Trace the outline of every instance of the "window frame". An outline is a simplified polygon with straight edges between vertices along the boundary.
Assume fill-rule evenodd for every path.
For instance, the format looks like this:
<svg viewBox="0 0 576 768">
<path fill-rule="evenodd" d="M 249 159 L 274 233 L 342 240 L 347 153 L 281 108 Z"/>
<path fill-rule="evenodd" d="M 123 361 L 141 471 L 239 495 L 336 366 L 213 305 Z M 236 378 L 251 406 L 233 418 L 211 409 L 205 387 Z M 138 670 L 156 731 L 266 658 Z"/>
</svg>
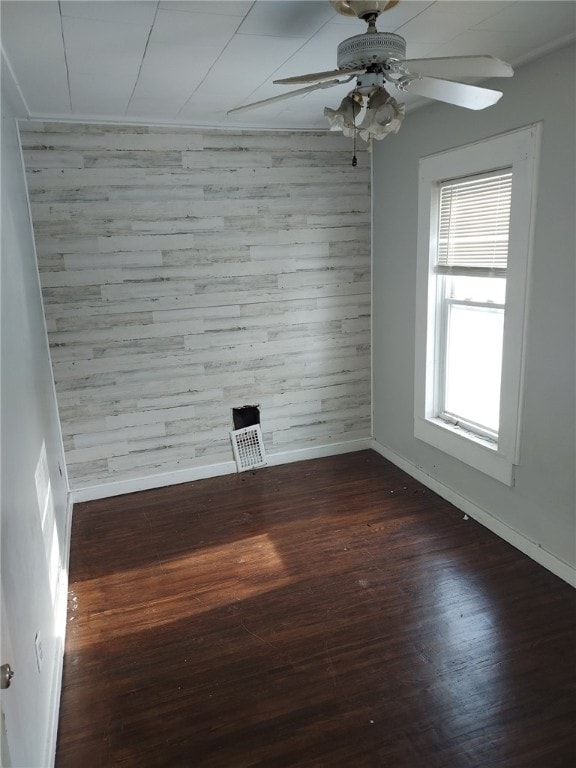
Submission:
<svg viewBox="0 0 576 768">
<path fill-rule="evenodd" d="M 514 485 L 514 467 L 519 461 L 519 453 L 528 289 L 533 237 L 541 122 L 514 131 L 422 158 L 419 163 L 418 225 L 418 246 L 416 300 L 415 389 L 414 436 L 509 486 Z M 441 182 L 486 173 L 506 168 L 512 169 L 512 201 L 511 205 L 500 402 L 500 423 L 497 443 L 439 418 L 435 401 L 441 360 L 437 353 L 440 329 L 440 276 L 435 272 Z"/>
</svg>

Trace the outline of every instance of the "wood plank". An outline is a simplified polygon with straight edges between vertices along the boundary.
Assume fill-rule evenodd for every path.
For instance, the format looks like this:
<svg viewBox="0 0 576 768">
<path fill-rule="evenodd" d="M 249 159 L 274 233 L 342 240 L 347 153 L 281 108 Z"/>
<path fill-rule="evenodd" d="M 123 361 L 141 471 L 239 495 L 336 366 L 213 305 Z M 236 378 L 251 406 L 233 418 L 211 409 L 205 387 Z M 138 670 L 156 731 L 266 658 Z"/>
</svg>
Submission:
<svg viewBox="0 0 576 768">
<path fill-rule="evenodd" d="M 69 614 L 56 768 L 170 767 L 219 768 L 298 766 L 426 768 L 568 768 L 576 752 L 576 596 L 571 588 L 370 450 L 271 468 L 75 505 L 73 522 Z"/>
</svg>

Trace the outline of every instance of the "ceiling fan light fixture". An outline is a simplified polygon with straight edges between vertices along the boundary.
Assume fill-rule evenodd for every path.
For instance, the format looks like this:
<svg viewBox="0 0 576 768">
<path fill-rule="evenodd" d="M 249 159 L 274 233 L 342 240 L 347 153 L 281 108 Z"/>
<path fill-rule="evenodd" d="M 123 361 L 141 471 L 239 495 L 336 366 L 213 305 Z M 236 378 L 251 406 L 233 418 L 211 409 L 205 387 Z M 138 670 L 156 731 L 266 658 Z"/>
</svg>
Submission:
<svg viewBox="0 0 576 768">
<path fill-rule="evenodd" d="M 391 133 L 398 133 L 405 115 L 405 105 L 397 103 L 394 98 L 389 96 L 385 101 L 378 100 L 379 95 L 369 100 L 364 120 L 358 127 L 359 136 L 368 143 L 372 139 L 382 139 Z"/>
<path fill-rule="evenodd" d="M 331 128 L 342 131 L 345 136 L 351 137 L 355 135 L 356 129 L 355 119 L 360 112 L 361 106 L 355 98 L 349 94 L 343 98 L 338 108 L 334 110 L 328 107 L 324 107 L 324 114 L 330 124 Z"/>
<path fill-rule="evenodd" d="M 405 104 L 399 104 L 384 88 L 380 88 L 367 99 L 360 94 L 353 92 L 345 97 L 337 109 L 325 107 L 324 114 L 333 130 L 341 130 L 345 136 L 350 137 L 358 135 L 369 144 L 371 139 L 381 139 L 391 133 L 397 133 L 402 123 L 405 113 Z M 362 109 L 365 109 L 364 117 L 361 123 L 357 125 L 356 120 Z"/>
</svg>

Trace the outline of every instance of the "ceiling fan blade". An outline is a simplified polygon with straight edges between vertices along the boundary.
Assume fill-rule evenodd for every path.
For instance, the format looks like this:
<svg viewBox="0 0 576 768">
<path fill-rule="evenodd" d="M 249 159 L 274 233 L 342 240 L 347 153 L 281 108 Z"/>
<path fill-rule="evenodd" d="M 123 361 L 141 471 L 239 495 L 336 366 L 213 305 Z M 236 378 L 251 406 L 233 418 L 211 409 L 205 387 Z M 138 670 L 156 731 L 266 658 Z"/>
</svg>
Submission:
<svg viewBox="0 0 576 768">
<path fill-rule="evenodd" d="M 400 62 L 410 73 L 427 76 L 451 79 L 458 79 L 464 77 L 509 77 L 514 74 L 513 69 L 509 64 L 495 57 L 482 55 L 476 56 L 443 57 L 422 59 L 410 59 Z"/>
<path fill-rule="evenodd" d="M 347 76 L 351 77 L 355 75 L 364 73 L 365 69 L 338 69 L 334 70 L 309 74 L 272 81 L 276 84 L 292 84 L 320 82 L 331 80 L 336 77 Z"/>
<path fill-rule="evenodd" d="M 501 92 L 472 85 L 434 78 L 424 77 L 409 82 L 405 88 L 407 93 L 418 95 L 474 110 L 480 110 L 495 104 L 503 96 Z"/>
<path fill-rule="evenodd" d="M 266 99 L 241 106 L 227 111 L 227 115 L 235 114 L 255 109 L 277 102 L 320 89 L 332 87 L 341 84 L 341 81 L 337 80 L 330 81 L 312 85 L 285 93 Z"/>
</svg>

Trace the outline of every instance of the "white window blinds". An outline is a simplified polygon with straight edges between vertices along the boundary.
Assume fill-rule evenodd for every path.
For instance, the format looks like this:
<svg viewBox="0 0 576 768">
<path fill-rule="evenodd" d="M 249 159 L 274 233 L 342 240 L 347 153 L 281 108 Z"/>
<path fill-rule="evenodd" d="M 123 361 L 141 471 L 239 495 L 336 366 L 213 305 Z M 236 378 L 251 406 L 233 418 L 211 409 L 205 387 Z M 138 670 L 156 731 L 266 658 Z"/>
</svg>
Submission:
<svg viewBox="0 0 576 768">
<path fill-rule="evenodd" d="M 505 275 L 507 266 L 512 180 L 512 173 L 506 169 L 492 174 L 442 182 L 440 186 L 440 209 L 436 271 L 441 274 L 490 275 Z"/>
</svg>

